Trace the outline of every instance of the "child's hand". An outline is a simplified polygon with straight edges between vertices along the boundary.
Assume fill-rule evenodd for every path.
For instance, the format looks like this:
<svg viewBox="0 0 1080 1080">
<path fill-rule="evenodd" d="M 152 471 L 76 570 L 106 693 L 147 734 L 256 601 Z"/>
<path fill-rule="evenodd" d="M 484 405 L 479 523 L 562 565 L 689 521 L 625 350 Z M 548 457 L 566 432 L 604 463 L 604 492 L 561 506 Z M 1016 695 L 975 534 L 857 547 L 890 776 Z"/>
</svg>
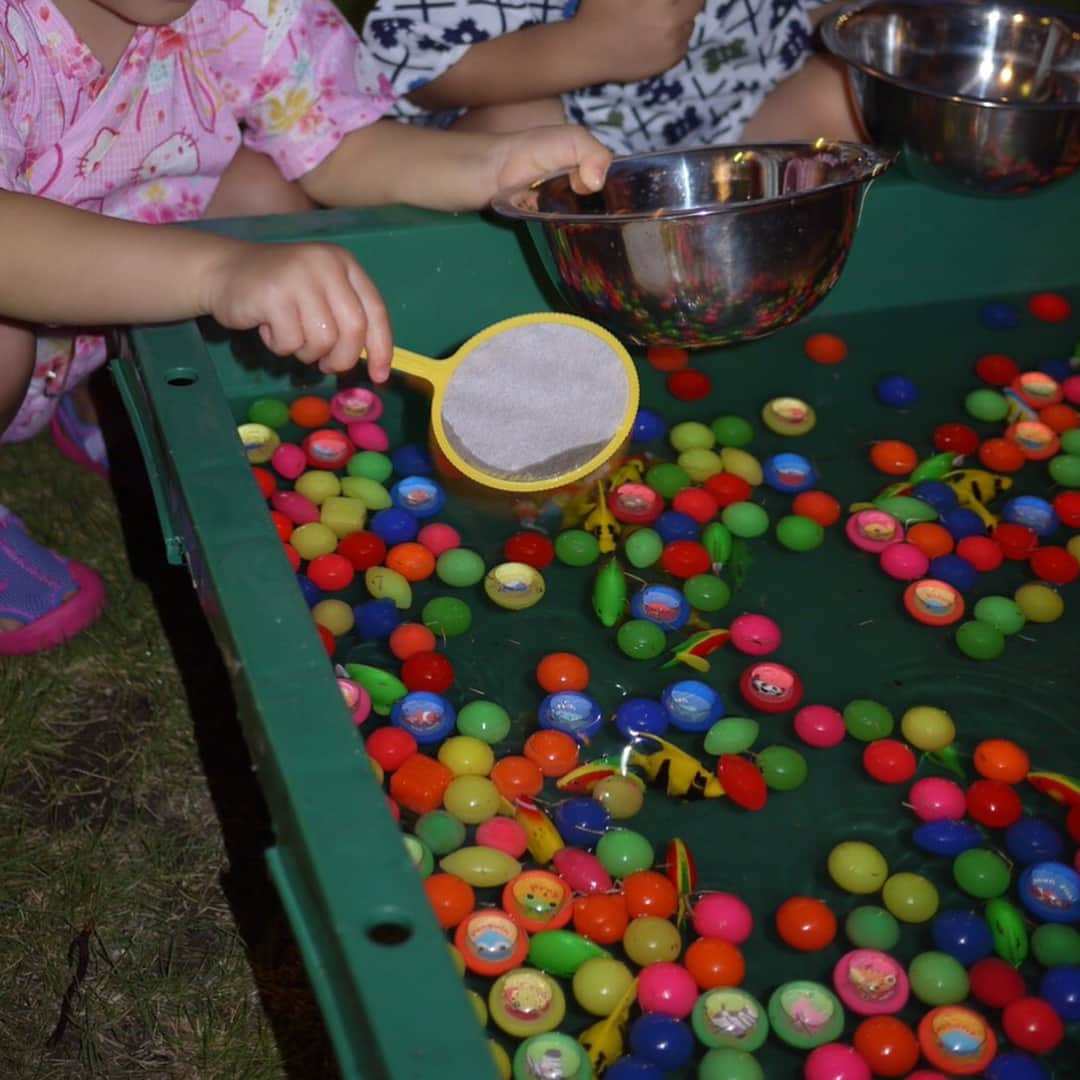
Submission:
<svg viewBox="0 0 1080 1080">
<path fill-rule="evenodd" d="M 598 69 L 603 72 L 602 81 L 634 82 L 657 75 L 672 68 L 686 55 L 695 18 L 703 9 L 705 0 L 616 0 L 581 0 L 579 9 L 571 21 L 582 30 L 590 53 L 595 56 Z"/>
<path fill-rule="evenodd" d="M 495 191 L 517 190 L 544 176 L 562 171 L 570 171 L 572 189 L 580 195 L 597 191 L 603 186 L 612 154 L 582 127 L 574 124 L 535 128 L 498 137 L 494 143 Z"/>
<path fill-rule="evenodd" d="M 262 342 L 278 356 L 295 356 L 305 364 L 317 364 L 323 373 L 341 373 L 353 368 L 366 348 L 369 375 L 376 383 L 388 379 L 393 348 L 388 315 L 379 291 L 347 250 L 332 244 L 307 243 L 274 245 L 236 244 L 210 275 L 206 287 L 206 309 L 222 326 L 237 330 L 258 329 Z"/>
</svg>

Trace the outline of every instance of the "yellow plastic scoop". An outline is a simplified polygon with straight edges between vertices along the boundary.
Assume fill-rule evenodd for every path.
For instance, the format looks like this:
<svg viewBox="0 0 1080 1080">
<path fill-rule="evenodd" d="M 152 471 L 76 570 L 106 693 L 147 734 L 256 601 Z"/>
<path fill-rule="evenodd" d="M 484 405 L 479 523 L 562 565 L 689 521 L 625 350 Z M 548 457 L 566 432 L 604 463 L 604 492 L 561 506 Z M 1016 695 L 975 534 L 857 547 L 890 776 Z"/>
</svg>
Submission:
<svg viewBox="0 0 1080 1080">
<path fill-rule="evenodd" d="M 634 421 L 640 395 L 637 374 L 627 350 L 607 331 L 583 318 L 557 313 L 519 315 L 494 324 L 473 336 L 449 358 L 438 360 L 396 347 L 391 369 L 426 381 L 432 387 L 431 422 L 435 442 L 452 466 L 474 482 L 496 490 L 522 493 L 549 490 L 573 483 L 605 465 L 627 439 Z"/>
</svg>

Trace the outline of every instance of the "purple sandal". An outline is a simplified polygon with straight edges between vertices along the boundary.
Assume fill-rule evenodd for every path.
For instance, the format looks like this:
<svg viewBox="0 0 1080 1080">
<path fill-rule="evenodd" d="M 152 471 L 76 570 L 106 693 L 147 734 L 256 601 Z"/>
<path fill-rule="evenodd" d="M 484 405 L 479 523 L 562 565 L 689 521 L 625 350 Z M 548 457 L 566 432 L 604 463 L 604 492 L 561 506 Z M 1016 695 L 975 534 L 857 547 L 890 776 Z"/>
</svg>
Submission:
<svg viewBox="0 0 1080 1080">
<path fill-rule="evenodd" d="M 70 394 L 64 394 L 59 400 L 51 422 L 52 439 L 62 454 L 81 466 L 107 478 L 109 474 L 109 462 L 101 428 L 94 424 L 87 424 L 79 419 Z"/>
<path fill-rule="evenodd" d="M 102 581 L 90 567 L 76 561 L 66 560 L 32 540 L 20 519 L 0 507 L 0 619 L 9 619 L 22 624 L 18 630 L 0 631 L 0 655 L 24 655 L 48 650 L 73 637 L 95 621 L 104 609 L 106 598 Z"/>
</svg>

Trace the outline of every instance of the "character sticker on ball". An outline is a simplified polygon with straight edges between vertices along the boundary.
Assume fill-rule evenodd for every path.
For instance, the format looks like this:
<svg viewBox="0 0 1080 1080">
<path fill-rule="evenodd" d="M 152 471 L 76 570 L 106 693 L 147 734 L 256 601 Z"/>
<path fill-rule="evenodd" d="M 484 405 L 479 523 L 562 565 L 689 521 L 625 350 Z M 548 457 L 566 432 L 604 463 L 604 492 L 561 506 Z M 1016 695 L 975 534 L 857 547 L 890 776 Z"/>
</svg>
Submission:
<svg viewBox="0 0 1080 1080">
<path fill-rule="evenodd" d="M 762 712 L 769 713 L 779 713 L 797 707 L 802 698 L 803 690 L 801 680 L 790 667 L 770 661 L 754 663 L 744 670 L 739 683 L 740 691 L 748 704 Z"/>
<path fill-rule="evenodd" d="M 886 953 L 873 949 L 856 949 L 844 955 L 834 968 L 833 979 L 837 993 L 844 1005 L 859 1015 L 873 1015 L 894 1013 L 902 1009 L 909 996 L 909 984 L 903 966 Z"/>
</svg>

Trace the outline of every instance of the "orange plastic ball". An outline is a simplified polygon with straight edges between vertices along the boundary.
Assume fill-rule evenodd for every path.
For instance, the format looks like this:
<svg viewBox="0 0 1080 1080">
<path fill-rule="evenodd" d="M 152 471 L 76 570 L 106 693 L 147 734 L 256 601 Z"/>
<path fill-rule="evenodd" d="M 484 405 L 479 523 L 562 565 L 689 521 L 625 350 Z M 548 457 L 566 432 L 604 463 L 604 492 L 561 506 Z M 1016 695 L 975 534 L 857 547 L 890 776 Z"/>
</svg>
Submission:
<svg viewBox="0 0 1080 1080">
<path fill-rule="evenodd" d="M 651 346 L 647 352 L 647 358 L 650 365 L 656 370 L 663 372 L 671 372 L 685 369 L 689 364 L 689 353 L 685 349 L 673 346 Z"/>
<path fill-rule="evenodd" d="M 837 523 L 842 513 L 842 507 L 838 500 L 826 492 L 817 490 L 800 492 L 795 498 L 792 505 L 793 514 L 810 518 L 825 528 Z"/>
<path fill-rule="evenodd" d="M 1058 403 L 1047 406 L 1038 413 L 1038 419 L 1059 435 L 1080 426 L 1080 412 L 1069 405 L 1062 403 Z"/>
<path fill-rule="evenodd" d="M 556 652 L 544 656 L 536 667 L 537 682 L 546 693 L 555 693 L 561 691 L 584 691 L 588 685 L 590 672 L 586 662 L 575 654 L 564 652 Z"/>
<path fill-rule="evenodd" d="M 804 351 L 808 358 L 816 363 L 824 365 L 832 365 L 840 363 L 846 358 L 848 350 L 845 341 L 836 335 L 828 333 L 816 333 L 807 338 L 804 344 Z"/>
<path fill-rule="evenodd" d="M 744 957 L 739 947 L 723 939 L 712 937 L 702 937 L 694 941 L 686 951 L 682 961 L 702 991 L 720 987 L 732 987 L 740 985 L 745 975 L 746 968 Z"/>
<path fill-rule="evenodd" d="M 544 774 L 534 762 L 523 756 L 509 755 L 496 762 L 491 771 L 490 778 L 501 795 L 511 802 L 520 797 L 532 798 L 539 794 L 544 785 Z"/>
<path fill-rule="evenodd" d="M 523 747 L 524 756 L 536 765 L 545 777 L 554 778 L 560 777 L 570 772 L 579 762 L 579 744 L 570 736 L 564 732 L 548 729 L 542 729 L 529 736 Z"/>
<path fill-rule="evenodd" d="M 977 451 L 980 462 L 985 468 L 995 472 L 1004 473 L 1012 473 L 1021 470 L 1028 459 L 1020 448 L 1014 441 L 1001 437 L 989 438 L 981 443 Z"/>
<path fill-rule="evenodd" d="M 598 893 L 584 896 L 575 900 L 573 912 L 573 926 L 577 933 L 600 945 L 612 945 L 621 941 L 630 922 L 625 899 L 621 893 L 604 894 Z"/>
<path fill-rule="evenodd" d="M 870 461 L 877 470 L 888 475 L 907 476 L 915 469 L 919 462 L 917 451 L 910 444 L 897 440 L 883 440 L 873 444 L 870 453 Z"/>
<path fill-rule="evenodd" d="M 647 916 L 669 919 L 675 914 L 678 907 L 678 895 L 674 884 L 664 875 L 652 870 L 644 870 L 632 873 L 623 880 L 622 887 L 630 917 L 635 918 Z"/>
<path fill-rule="evenodd" d="M 905 1077 L 914 1070 L 920 1056 L 919 1044 L 915 1034 L 907 1024 L 893 1016 L 880 1015 L 868 1018 L 859 1024 L 853 1035 L 853 1046 L 875 1076 L 890 1078 Z"/>
<path fill-rule="evenodd" d="M 418 582 L 428 579 L 435 573 L 436 557 L 426 546 L 415 542 L 404 542 L 393 546 L 388 550 L 384 561 L 387 568 L 397 571 L 409 582 Z"/>
<path fill-rule="evenodd" d="M 391 632 L 388 643 L 391 652 L 398 659 L 403 661 L 418 653 L 435 651 L 437 643 L 436 636 L 430 629 L 422 624 L 414 623 L 401 623 Z"/>
<path fill-rule="evenodd" d="M 331 411 L 328 402 L 322 398 L 313 395 L 299 397 L 292 402 L 289 409 L 289 416 L 293 423 L 302 428 L 318 428 L 327 424 L 331 418 Z"/>
<path fill-rule="evenodd" d="M 955 543 L 953 536 L 945 527 L 933 522 L 920 522 L 912 526 L 905 537 L 906 541 L 916 547 L 931 559 L 948 554 L 953 550 Z"/>
<path fill-rule="evenodd" d="M 784 902 L 777 911 L 775 919 L 777 931 L 782 940 L 797 951 L 812 952 L 826 948 L 835 938 L 837 931 L 837 920 L 830 908 L 820 900 L 802 896 L 794 896 Z"/>
<path fill-rule="evenodd" d="M 467 882 L 453 874 L 437 872 L 424 879 L 422 883 L 429 903 L 440 926 L 447 930 L 453 928 L 476 908 L 476 898 L 474 890 Z"/>
<path fill-rule="evenodd" d="M 975 746 L 973 757 L 973 764 L 976 770 L 981 776 L 1008 784 L 1017 784 L 1024 780 L 1030 770 L 1030 760 L 1028 754 L 1013 741 L 1001 738 L 983 740 Z"/>
</svg>

